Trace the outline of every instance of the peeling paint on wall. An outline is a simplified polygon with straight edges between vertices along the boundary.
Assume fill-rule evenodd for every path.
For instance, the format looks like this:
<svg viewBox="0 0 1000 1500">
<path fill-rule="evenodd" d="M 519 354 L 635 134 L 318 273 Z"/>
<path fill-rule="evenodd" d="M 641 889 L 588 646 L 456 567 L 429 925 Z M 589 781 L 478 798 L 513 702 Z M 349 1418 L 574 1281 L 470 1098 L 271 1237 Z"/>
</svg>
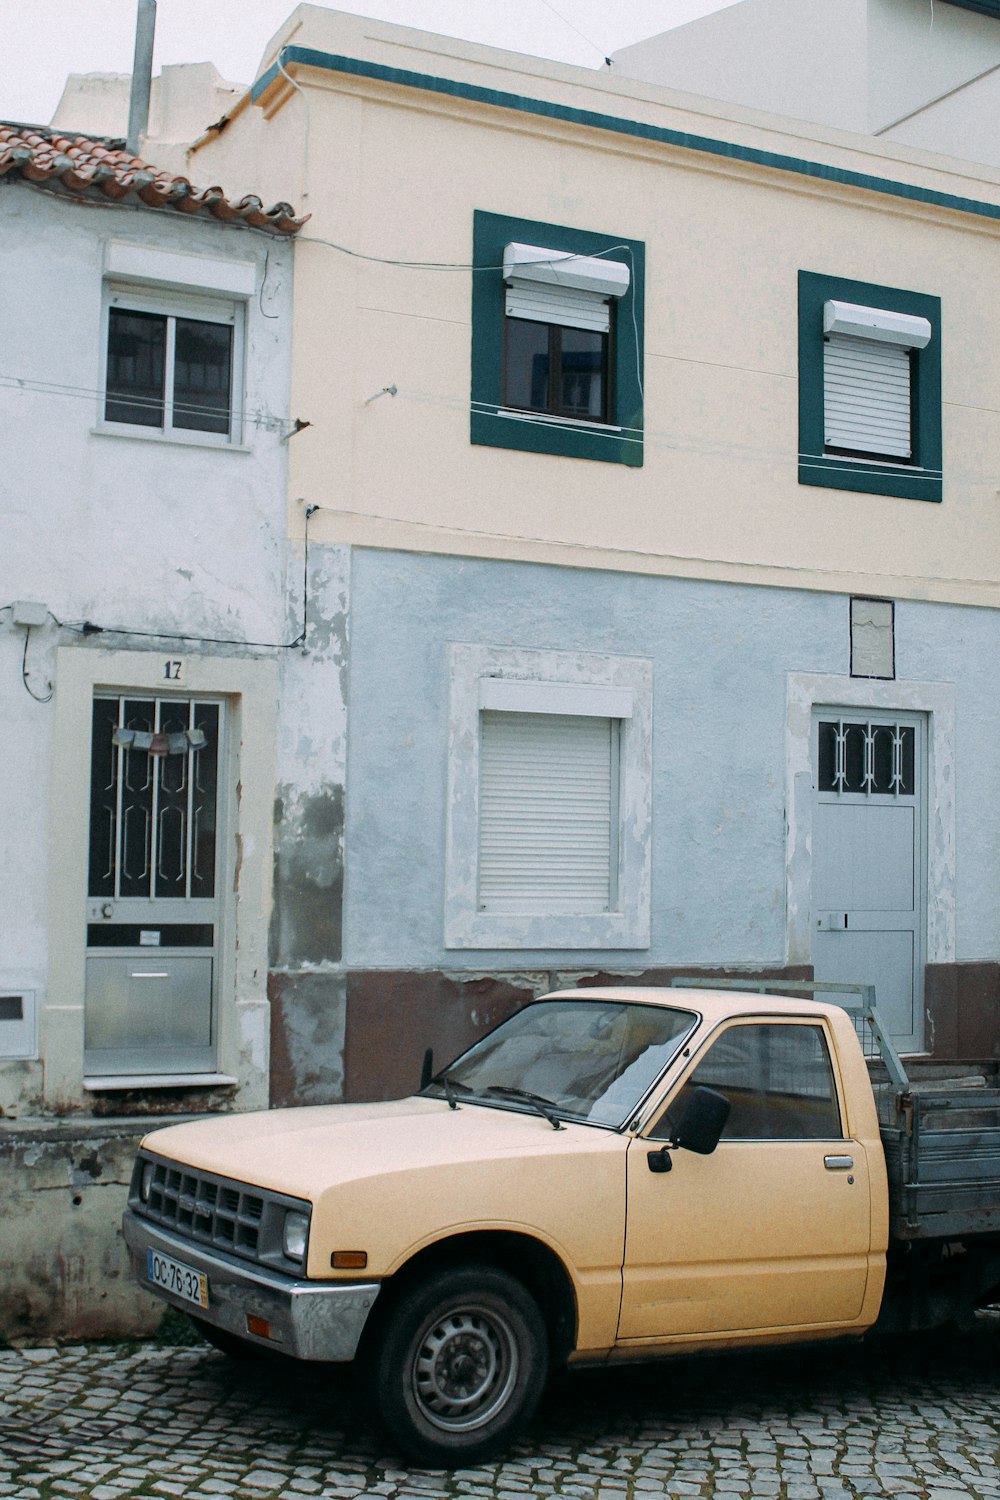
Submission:
<svg viewBox="0 0 1000 1500">
<path fill-rule="evenodd" d="M 137 1285 L 119 1229 L 135 1152 L 148 1121 L 139 1129 L 134 1122 L 92 1124 L 37 1120 L 26 1126 L 7 1121 L 0 1125 L 0 1200 L 4 1205 L 4 1294 L 0 1299 L 0 1339 L 53 1337 L 76 1338 L 147 1335 L 156 1329 L 164 1308 Z"/>
<path fill-rule="evenodd" d="M 342 925 L 344 806 L 344 787 L 337 785 L 306 794 L 286 785 L 281 787 L 275 801 L 274 880 L 270 951 L 273 968 L 292 968 L 304 963 L 337 963 L 341 957 Z"/>
<path fill-rule="evenodd" d="M 339 1102 L 343 1099 L 346 980 L 342 974 L 320 973 L 276 974 L 269 975 L 269 995 L 271 1002 L 271 1106 L 315 1105 Z"/>
</svg>

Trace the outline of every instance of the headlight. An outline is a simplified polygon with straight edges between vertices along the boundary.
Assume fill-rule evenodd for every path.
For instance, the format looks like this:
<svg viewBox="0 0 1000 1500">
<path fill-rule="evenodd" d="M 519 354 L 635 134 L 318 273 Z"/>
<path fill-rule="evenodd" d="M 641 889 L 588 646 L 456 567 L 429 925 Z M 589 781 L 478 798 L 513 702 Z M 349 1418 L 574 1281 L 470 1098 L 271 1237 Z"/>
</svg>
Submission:
<svg viewBox="0 0 1000 1500">
<path fill-rule="evenodd" d="M 146 1162 L 143 1167 L 140 1188 L 140 1195 L 141 1199 L 144 1203 L 149 1201 L 150 1193 L 154 1175 L 155 1167 L 154 1162 Z"/>
<path fill-rule="evenodd" d="M 283 1252 L 289 1258 L 300 1262 L 304 1260 L 309 1227 L 309 1217 L 305 1214 L 295 1211 L 288 1211 L 285 1216 L 282 1240 Z"/>
</svg>

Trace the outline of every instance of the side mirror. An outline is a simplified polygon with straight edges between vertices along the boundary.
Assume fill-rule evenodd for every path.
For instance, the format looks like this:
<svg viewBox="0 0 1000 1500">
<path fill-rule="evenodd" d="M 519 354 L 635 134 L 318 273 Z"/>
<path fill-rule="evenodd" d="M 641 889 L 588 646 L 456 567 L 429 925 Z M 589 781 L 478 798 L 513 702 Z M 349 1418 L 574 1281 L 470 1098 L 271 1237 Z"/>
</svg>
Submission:
<svg viewBox="0 0 1000 1500">
<path fill-rule="evenodd" d="M 677 1126 L 672 1145 L 702 1155 L 712 1154 L 718 1145 L 730 1112 L 730 1101 L 721 1093 L 703 1086 L 694 1086 L 686 1091 L 684 1108 Z"/>
</svg>

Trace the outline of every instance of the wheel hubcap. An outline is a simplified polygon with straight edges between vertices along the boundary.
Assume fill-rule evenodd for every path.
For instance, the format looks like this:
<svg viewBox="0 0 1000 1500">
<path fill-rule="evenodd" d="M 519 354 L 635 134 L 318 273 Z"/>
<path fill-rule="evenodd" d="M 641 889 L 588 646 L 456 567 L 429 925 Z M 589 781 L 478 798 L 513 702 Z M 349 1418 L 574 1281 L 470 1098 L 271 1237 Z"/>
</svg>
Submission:
<svg viewBox="0 0 1000 1500">
<path fill-rule="evenodd" d="M 484 1425 L 506 1402 L 514 1385 L 518 1365 L 516 1343 L 507 1322 L 495 1313 L 475 1308 L 452 1311 L 427 1325 L 417 1344 L 413 1369 L 413 1394 L 424 1417 L 435 1426 L 452 1432 Z"/>
</svg>

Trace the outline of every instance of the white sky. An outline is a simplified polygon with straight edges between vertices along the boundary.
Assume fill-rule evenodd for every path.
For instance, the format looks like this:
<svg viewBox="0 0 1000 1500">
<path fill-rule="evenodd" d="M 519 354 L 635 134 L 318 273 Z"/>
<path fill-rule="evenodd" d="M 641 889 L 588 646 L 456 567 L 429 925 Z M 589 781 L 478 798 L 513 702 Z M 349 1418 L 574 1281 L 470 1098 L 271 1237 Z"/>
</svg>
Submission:
<svg viewBox="0 0 1000 1500">
<path fill-rule="evenodd" d="M 335 9 L 589 67 L 599 67 L 605 54 L 729 4 L 734 0 L 340 0 Z M 45 123 L 52 116 L 69 72 L 131 72 L 137 0 L 0 0 L 0 119 Z M 173 63 L 211 61 L 229 81 L 251 83 L 267 42 L 291 12 L 296 0 L 158 0 L 154 69 Z"/>
</svg>

